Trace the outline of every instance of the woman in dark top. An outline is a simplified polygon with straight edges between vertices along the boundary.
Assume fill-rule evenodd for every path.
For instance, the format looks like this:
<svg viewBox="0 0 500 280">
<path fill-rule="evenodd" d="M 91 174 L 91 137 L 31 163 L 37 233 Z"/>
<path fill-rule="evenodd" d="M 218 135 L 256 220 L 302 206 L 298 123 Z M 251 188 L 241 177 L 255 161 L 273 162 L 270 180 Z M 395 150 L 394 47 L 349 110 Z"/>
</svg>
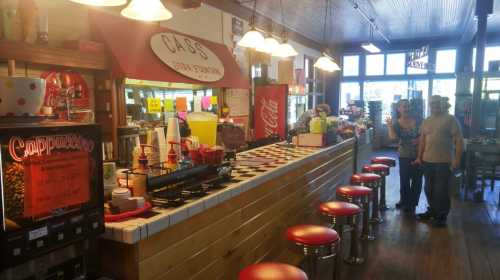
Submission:
<svg viewBox="0 0 500 280">
<path fill-rule="evenodd" d="M 387 123 L 389 131 L 389 139 L 394 140 L 399 139 L 399 142 L 398 153 L 399 151 L 400 193 L 401 198 L 400 203 L 401 207 L 407 212 L 414 213 L 415 209 L 418 204 L 422 186 L 422 171 L 420 167 L 413 162 L 416 160 L 417 154 L 419 133 L 419 129 L 415 118 L 410 115 L 409 101 L 405 99 L 399 101 L 398 108 L 399 116 L 398 120 L 394 122 L 389 118 L 387 119 Z"/>
</svg>

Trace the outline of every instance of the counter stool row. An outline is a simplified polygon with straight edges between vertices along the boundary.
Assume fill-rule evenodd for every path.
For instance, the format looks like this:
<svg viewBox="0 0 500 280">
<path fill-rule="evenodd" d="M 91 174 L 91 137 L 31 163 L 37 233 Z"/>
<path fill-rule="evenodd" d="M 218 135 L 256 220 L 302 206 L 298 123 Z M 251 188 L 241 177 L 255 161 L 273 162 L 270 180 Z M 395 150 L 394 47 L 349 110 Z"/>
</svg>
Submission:
<svg viewBox="0 0 500 280">
<path fill-rule="evenodd" d="M 351 237 L 349 256 L 343 260 L 350 264 L 362 264 L 364 260 L 360 253 L 360 245 L 358 241 L 358 220 L 362 215 L 362 223 L 361 238 L 365 240 L 376 240 L 369 223 L 382 223 L 379 211 L 386 209 L 385 196 L 385 178 L 389 173 L 389 168 L 395 165 L 395 160 L 387 157 L 377 157 L 371 159 L 372 164 L 363 166 L 363 173 L 355 174 L 351 177 L 351 184 L 359 184 L 336 188 L 336 196 L 340 201 L 325 202 L 319 205 L 318 212 L 329 219 L 329 227 L 314 225 L 298 225 L 288 228 L 286 232 L 286 238 L 292 243 L 299 247 L 308 261 L 308 275 L 298 268 L 287 264 L 275 263 L 261 263 L 248 266 L 240 272 L 239 279 L 244 280 L 299 280 L 316 279 L 317 260 L 335 258 L 335 268 L 333 274 L 333 280 L 339 273 L 341 259 L 341 241 L 345 226 Z M 370 200 L 372 208 L 370 212 Z"/>
</svg>

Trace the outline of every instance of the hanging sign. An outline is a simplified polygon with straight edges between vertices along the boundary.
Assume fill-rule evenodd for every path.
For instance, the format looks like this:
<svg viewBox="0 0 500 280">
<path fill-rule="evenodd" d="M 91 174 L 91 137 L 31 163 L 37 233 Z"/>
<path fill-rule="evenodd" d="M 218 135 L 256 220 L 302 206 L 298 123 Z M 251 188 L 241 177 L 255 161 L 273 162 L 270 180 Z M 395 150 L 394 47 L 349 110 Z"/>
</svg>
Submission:
<svg viewBox="0 0 500 280">
<path fill-rule="evenodd" d="M 152 36 L 150 43 L 153 51 L 160 60 L 175 71 L 189 78 L 205 82 L 212 82 L 220 80 L 224 77 L 224 65 L 214 52 L 201 43 L 192 38 L 173 33 L 160 33 Z"/>
<path fill-rule="evenodd" d="M 150 97 L 148 98 L 147 99 L 147 112 L 150 113 L 161 113 L 161 110 L 162 102 L 160 98 L 154 98 Z"/>
<path fill-rule="evenodd" d="M 418 49 L 416 49 L 409 53 L 407 57 L 407 67 L 432 71 L 434 69 L 434 65 L 430 63 L 423 61 L 424 58 L 428 58 L 429 52 L 429 44 Z"/>
</svg>

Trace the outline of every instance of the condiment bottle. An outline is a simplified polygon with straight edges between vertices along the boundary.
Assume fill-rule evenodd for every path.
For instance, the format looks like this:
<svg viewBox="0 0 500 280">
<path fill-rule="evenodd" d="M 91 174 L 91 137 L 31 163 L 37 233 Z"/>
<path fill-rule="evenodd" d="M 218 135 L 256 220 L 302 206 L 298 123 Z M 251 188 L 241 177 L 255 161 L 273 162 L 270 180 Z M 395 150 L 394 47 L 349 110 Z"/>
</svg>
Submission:
<svg viewBox="0 0 500 280">
<path fill-rule="evenodd" d="M 133 195 L 136 196 L 142 196 L 146 195 L 147 191 L 146 189 L 147 187 L 148 165 L 148 159 L 145 153 L 145 147 L 149 147 L 149 145 L 142 144 L 140 145 L 141 151 L 141 153 L 138 158 L 138 168 L 134 170 L 133 183 L 132 189 L 133 191 Z"/>
<path fill-rule="evenodd" d="M 177 154 L 175 151 L 174 146 L 176 144 L 178 145 L 179 143 L 171 141 L 169 141 L 170 147 L 168 154 L 168 159 L 166 165 L 167 168 L 173 171 L 174 170 L 177 168 L 178 159 Z"/>
</svg>

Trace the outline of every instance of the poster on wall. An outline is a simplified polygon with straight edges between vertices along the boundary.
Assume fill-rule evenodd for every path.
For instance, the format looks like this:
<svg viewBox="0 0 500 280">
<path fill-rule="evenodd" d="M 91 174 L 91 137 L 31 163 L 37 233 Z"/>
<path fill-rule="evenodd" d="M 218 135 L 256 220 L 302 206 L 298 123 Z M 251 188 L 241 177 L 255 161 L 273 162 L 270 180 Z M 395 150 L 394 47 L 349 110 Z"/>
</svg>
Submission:
<svg viewBox="0 0 500 280">
<path fill-rule="evenodd" d="M 254 127 L 254 134 L 256 140 L 269 137 L 273 135 L 278 135 L 281 139 L 286 139 L 287 109 L 288 85 L 267 85 L 265 86 L 256 86 L 255 91 Z"/>
<path fill-rule="evenodd" d="M 250 115 L 249 114 L 249 91 L 244 89 L 228 89 L 226 92 L 225 99 L 226 103 L 230 109 L 230 117 L 246 116 Z"/>
</svg>

